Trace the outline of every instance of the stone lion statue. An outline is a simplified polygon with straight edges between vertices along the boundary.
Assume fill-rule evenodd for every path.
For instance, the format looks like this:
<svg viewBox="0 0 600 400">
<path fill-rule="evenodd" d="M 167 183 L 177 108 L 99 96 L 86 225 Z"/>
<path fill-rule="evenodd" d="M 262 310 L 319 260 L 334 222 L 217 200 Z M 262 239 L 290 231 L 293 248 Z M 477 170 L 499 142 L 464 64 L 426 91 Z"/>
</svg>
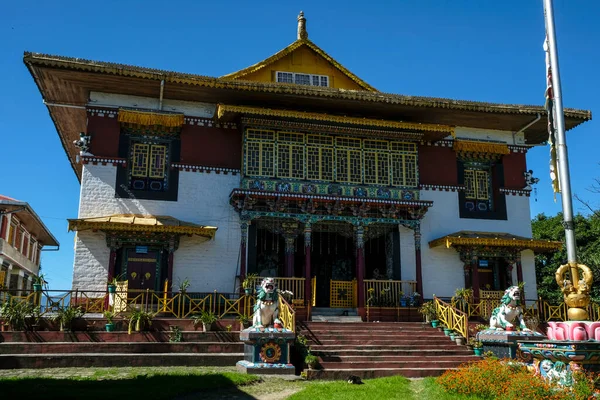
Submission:
<svg viewBox="0 0 600 400">
<path fill-rule="evenodd" d="M 260 284 L 260 290 L 258 291 L 257 298 L 254 308 L 253 323 L 253 327 L 260 328 L 271 326 L 278 328 L 282 328 L 282 323 L 279 319 L 279 299 L 278 297 L 280 294 L 285 296 L 293 294 L 288 291 L 280 291 L 276 286 L 275 278 L 265 277 Z"/>
<path fill-rule="evenodd" d="M 521 306 L 520 289 L 516 286 L 510 286 L 505 292 L 501 300 L 501 305 L 493 310 L 490 320 L 490 329 L 504 330 L 513 328 L 517 323 L 522 331 L 531 331 L 527 327 L 523 318 L 523 314 Z"/>
</svg>

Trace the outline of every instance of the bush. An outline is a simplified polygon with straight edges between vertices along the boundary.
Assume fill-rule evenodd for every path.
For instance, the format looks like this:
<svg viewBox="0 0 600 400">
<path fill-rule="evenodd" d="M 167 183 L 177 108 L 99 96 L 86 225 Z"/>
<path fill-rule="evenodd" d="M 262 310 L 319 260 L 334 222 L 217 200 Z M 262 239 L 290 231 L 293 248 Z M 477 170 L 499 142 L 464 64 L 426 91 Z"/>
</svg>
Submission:
<svg viewBox="0 0 600 400">
<path fill-rule="evenodd" d="M 505 400 L 538 399 L 542 400 L 583 399 L 588 399 L 594 391 L 594 386 L 598 379 L 598 374 L 591 374 L 575 373 L 576 384 L 570 389 L 559 387 L 536 376 L 523 365 L 490 358 L 464 365 L 456 370 L 449 370 L 435 381 L 449 393 L 493 399 L 497 398 Z"/>
</svg>

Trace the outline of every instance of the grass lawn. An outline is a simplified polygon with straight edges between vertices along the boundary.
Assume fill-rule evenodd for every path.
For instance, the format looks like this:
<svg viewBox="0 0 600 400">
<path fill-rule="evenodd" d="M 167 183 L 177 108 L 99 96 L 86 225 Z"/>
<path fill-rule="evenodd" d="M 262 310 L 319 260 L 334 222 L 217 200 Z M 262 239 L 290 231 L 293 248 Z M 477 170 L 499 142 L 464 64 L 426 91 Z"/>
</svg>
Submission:
<svg viewBox="0 0 600 400">
<path fill-rule="evenodd" d="M 86 400 L 122 398 L 127 400 L 144 399 L 192 400 L 197 399 L 209 400 L 220 399 L 298 400 L 303 399 L 317 400 L 326 399 L 343 400 L 377 399 L 461 400 L 477 400 L 477 398 L 451 395 L 444 392 L 432 378 L 417 380 L 411 380 L 401 377 L 393 377 L 367 380 L 361 385 L 354 385 L 341 381 L 318 381 L 288 380 L 283 378 L 269 377 L 260 378 L 256 376 L 236 373 L 233 367 L 132 367 L 128 368 L 74 368 L 31 370 L 0 370 L 0 398 L 21 398 L 26 399 L 39 397 L 45 399 L 82 399 Z"/>
</svg>

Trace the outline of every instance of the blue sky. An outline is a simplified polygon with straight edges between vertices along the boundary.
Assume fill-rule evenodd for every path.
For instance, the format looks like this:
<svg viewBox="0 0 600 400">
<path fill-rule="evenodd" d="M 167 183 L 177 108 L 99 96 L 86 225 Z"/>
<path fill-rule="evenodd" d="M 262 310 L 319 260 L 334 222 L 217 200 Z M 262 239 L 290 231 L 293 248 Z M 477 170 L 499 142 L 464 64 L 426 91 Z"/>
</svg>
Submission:
<svg viewBox="0 0 600 400">
<path fill-rule="evenodd" d="M 79 185 L 60 143 L 55 129 L 32 78 L 22 62 L 23 51 L 28 51 L 114 62 L 212 76 L 218 76 L 241 69 L 271 55 L 296 39 L 296 18 L 300 9 L 305 12 L 309 38 L 354 73 L 383 92 L 502 103 L 543 105 L 545 84 L 544 57 L 542 49 L 544 27 L 542 0 L 482 1 L 477 0 L 319 1 L 283 2 L 213 1 L 48 1 L 36 0 L 24 2 L 4 2 L 0 9 L 0 132 L 0 152 L 3 168 L 0 180 L 0 193 L 29 202 L 61 243 L 60 251 L 43 253 L 43 268 L 53 290 L 71 288 L 74 235 L 67 232 L 66 218 L 77 218 Z M 555 0 L 555 9 L 564 104 L 568 107 L 597 111 L 599 104 L 598 56 L 600 2 Z M 573 192 L 600 205 L 600 198 L 586 190 L 600 174 L 597 122 L 591 121 L 569 132 L 567 140 L 570 158 Z M 548 176 L 548 147 L 541 147 L 528 152 L 528 165 L 540 179 L 536 194 L 531 197 L 532 215 L 543 212 L 552 216 L 561 210 L 560 200 L 554 202 Z M 576 202 L 575 211 L 585 211 Z"/>
</svg>

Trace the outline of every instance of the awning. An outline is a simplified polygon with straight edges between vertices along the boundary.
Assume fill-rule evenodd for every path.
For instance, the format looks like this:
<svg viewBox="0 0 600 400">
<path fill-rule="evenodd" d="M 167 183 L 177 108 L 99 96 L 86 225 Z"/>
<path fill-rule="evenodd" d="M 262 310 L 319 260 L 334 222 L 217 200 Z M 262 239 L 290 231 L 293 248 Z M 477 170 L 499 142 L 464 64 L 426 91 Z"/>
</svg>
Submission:
<svg viewBox="0 0 600 400">
<path fill-rule="evenodd" d="M 204 226 L 182 221 L 173 217 L 167 216 L 159 216 L 128 214 L 115 214 L 117 215 L 68 220 L 68 227 L 69 231 L 97 230 L 115 232 L 115 231 L 126 232 L 155 233 L 170 233 L 179 234 L 196 235 L 211 239 L 213 238 L 218 228 L 210 226 Z"/>
<path fill-rule="evenodd" d="M 483 246 L 507 248 L 530 249 L 536 252 L 546 252 L 560 250 L 563 246 L 562 242 L 529 238 L 513 235 L 508 233 L 488 232 L 466 231 L 460 231 L 434 240 L 429 242 L 429 247 L 432 248 L 440 246 L 444 246 L 447 248 L 458 246 Z"/>
</svg>

